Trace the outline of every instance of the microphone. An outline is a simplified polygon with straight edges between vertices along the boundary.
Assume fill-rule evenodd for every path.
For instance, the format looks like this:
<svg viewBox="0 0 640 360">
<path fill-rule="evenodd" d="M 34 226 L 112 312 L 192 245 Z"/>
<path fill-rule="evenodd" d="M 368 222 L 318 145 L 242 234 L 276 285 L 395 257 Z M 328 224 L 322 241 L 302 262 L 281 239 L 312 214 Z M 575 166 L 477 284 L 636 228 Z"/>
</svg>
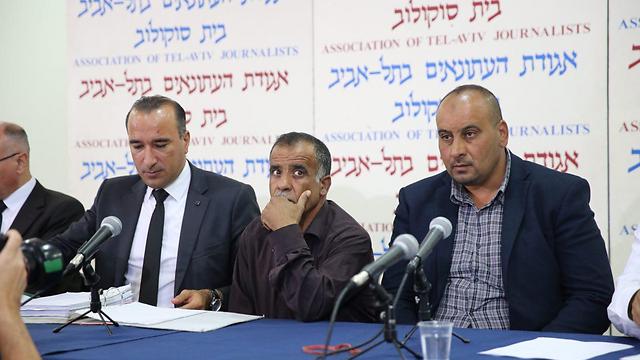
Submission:
<svg viewBox="0 0 640 360">
<path fill-rule="evenodd" d="M 350 282 L 350 286 L 354 286 L 359 287 L 371 280 L 375 280 L 379 274 L 398 261 L 405 259 L 409 259 L 416 255 L 418 248 L 418 243 L 414 236 L 407 234 L 397 236 L 389 250 L 375 261 L 363 267 L 362 271 L 351 278 Z"/>
<path fill-rule="evenodd" d="M 420 266 L 422 260 L 427 258 L 439 241 L 450 236 L 452 229 L 452 224 L 446 217 L 436 217 L 430 222 L 429 231 L 423 240 L 417 253 L 407 266 L 407 271 L 411 272 Z"/>
<path fill-rule="evenodd" d="M 91 259 L 95 254 L 101 245 L 108 239 L 119 234 L 122 229 L 122 224 L 119 218 L 113 216 L 104 217 L 100 227 L 93 236 L 78 249 L 77 254 L 69 263 L 64 272 L 63 276 L 78 268 L 83 262 Z"/>
</svg>

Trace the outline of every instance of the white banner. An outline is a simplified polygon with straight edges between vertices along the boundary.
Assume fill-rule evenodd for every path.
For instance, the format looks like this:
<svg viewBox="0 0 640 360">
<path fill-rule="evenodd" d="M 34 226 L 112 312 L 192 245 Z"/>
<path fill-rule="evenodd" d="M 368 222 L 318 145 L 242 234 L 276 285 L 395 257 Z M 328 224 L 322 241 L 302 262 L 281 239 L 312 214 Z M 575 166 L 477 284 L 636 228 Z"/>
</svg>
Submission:
<svg viewBox="0 0 640 360">
<path fill-rule="evenodd" d="M 437 148 L 435 111 L 442 96 L 460 84 L 475 83 L 489 88 L 499 99 L 510 130 L 509 148 L 518 156 L 557 170 L 576 174 L 588 179 L 592 190 L 591 204 L 604 237 L 608 240 L 610 215 L 612 245 L 629 242 L 629 234 L 638 221 L 638 192 L 632 190 L 640 172 L 639 105 L 634 90 L 640 68 L 640 39 L 636 0 L 605 2 L 598 0 L 543 0 L 532 3 L 509 0 L 390 1 L 352 0 L 128 0 L 100 1 L 78 0 L 68 7 L 69 110 L 71 161 L 70 180 L 79 198 L 89 206 L 102 179 L 135 173 L 126 138 L 125 115 L 133 102 L 142 95 L 162 94 L 178 100 L 188 112 L 192 142 L 188 157 L 195 165 L 252 184 L 263 206 L 268 198 L 268 152 L 277 134 L 290 131 L 312 132 L 327 144 L 333 156 L 333 184 L 329 196 L 353 215 L 371 233 L 375 253 L 380 254 L 388 244 L 399 188 L 444 170 Z"/>
</svg>

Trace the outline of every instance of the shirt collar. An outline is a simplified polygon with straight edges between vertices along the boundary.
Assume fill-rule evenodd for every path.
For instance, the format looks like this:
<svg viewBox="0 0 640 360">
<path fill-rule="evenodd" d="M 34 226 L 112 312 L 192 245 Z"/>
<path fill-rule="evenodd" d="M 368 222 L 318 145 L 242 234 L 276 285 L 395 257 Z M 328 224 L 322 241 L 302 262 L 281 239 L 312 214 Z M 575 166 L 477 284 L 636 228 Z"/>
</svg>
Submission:
<svg viewBox="0 0 640 360">
<path fill-rule="evenodd" d="M 28 181 L 3 200 L 8 209 L 15 211 L 19 210 L 22 206 L 34 188 L 36 184 L 36 179 L 32 177 Z"/>
<path fill-rule="evenodd" d="M 450 199 L 452 203 L 459 205 L 463 203 L 467 203 L 474 204 L 468 192 L 464 187 L 464 186 L 458 183 L 452 178 L 451 183 L 451 190 Z M 506 157 L 506 166 L 505 175 L 503 181 L 500 186 L 495 196 L 487 205 L 497 201 L 504 205 L 504 193 L 506 189 L 510 175 L 511 165 L 511 152 L 507 149 L 505 149 Z"/>
<path fill-rule="evenodd" d="M 184 167 L 177 178 L 170 184 L 163 189 L 170 195 L 168 196 L 175 200 L 180 201 L 186 196 L 190 184 L 191 176 L 191 171 L 189 162 L 185 161 Z M 149 200 L 152 195 L 153 188 L 147 186 L 145 198 Z"/>
</svg>

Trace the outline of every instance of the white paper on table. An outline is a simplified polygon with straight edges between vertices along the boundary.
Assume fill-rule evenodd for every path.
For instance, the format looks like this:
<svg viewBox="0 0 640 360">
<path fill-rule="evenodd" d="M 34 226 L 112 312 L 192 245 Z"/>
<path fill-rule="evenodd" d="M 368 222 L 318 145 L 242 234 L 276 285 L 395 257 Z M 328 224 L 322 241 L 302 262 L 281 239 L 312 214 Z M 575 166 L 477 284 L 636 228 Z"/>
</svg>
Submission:
<svg viewBox="0 0 640 360">
<path fill-rule="evenodd" d="M 102 311 L 108 315 L 112 319 L 117 322 L 129 325 L 151 325 L 196 315 L 205 312 L 204 310 L 191 310 L 171 308 L 161 308 L 138 302 L 121 305 L 103 306 Z M 97 320 L 101 319 L 97 313 L 90 313 L 87 316 Z M 78 311 L 77 314 L 81 314 L 85 311 Z"/>
<path fill-rule="evenodd" d="M 539 337 L 535 339 L 517 343 L 507 346 L 493 349 L 481 352 L 478 354 L 500 356 L 508 356 L 525 359 L 541 359 L 564 360 L 584 360 L 599 356 L 613 352 L 632 348 L 631 345 L 603 342 L 590 342 L 544 337 Z"/>
<path fill-rule="evenodd" d="M 636 354 L 638 355 L 631 355 L 620 358 L 620 360 L 640 360 L 640 354 Z"/>
<path fill-rule="evenodd" d="M 101 308 L 105 313 L 115 321 L 123 325 L 159 329 L 199 332 L 214 330 L 234 324 L 258 319 L 262 316 L 247 315 L 223 312 L 216 312 L 200 310 L 191 310 L 172 308 L 160 308 L 137 302 L 128 304 L 108 306 Z M 90 313 L 86 315 L 96 320 L 100 319 L 99 315 L 94 313 Z"/>
<path fill-rule="evenodd" d="M 29 310 L 33 309 L 67 309 L 74 306 L 87 306 L 90 302 L 90 292 L 68 292 L 55 295 L 37 298 L 34 299 L 24 306 L 22 307 Z"/>
<path fill-rule="evenodd" d="M 56 309 L 71 309 L 76 310 L 80 308 L 89 306 L 91 299 L 91 292 L 67 292 L 50 296 L 35 298 L 23 306 L 21 310 Z M 100 299 L 103 305 L 107 304 L 122 303 L 129 302 L 132 296 L 131 285 L 128 284 L 120 287 L 114 287 L 104 290 L 100 295 Z"/>
<path fill-rule="evenodd" d="M 207 311 L 193 316 L 165 322 L 158 324 L 146 326 L 138 326 L 141 327 L 159 329 L 184 331 L 197 332 L 203 332 L 215 330 L 231 325 L 256 320 L 262 318 L 262 316 L 249 315 L 227 312 L 220 312 Z"/>
</svg>

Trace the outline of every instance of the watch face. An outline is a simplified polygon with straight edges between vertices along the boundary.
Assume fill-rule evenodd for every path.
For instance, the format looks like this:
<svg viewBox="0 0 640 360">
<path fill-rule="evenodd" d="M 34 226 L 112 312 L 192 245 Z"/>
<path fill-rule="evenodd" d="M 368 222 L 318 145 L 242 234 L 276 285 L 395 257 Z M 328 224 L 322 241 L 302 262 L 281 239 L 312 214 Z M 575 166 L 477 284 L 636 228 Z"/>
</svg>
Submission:
<svg viewBox="0 0 640 360">
<path fill-rule="evenodd" d="M 211 303 L 211 310 L 214 311 L 219 311 L 222 303 L 220 299 L 214 296 L 214 297 Z"/>
</svg>

